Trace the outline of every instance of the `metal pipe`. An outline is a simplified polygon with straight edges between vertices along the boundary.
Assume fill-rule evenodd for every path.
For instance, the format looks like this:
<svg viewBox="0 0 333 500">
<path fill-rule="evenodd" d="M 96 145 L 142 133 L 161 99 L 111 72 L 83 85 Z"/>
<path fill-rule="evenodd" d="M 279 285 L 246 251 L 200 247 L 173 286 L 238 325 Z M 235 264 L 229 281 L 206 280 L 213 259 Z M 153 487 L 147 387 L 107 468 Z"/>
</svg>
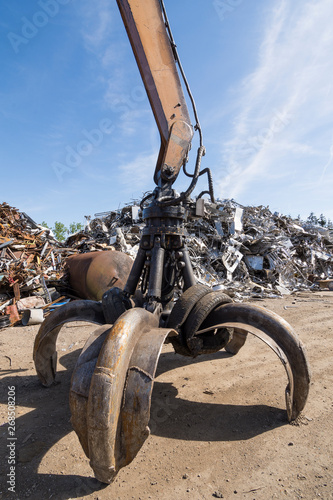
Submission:
<svg viewBox="0 0 333 500">
<path fill-rule="evenodd" d="M 160 238 L 156 236 L 152 252 L 151 263 L 149 283 L 148 296 L 157 299 L 161 299 L 163 272 L 164 260 L 165 252 L 164 248 L 160 244 Z"/>
<path fill-rule="evenodd" d="M 187 248 L 183 248 L 182 251 L 183 255 L 180 260 L 185 264 L 182 271 L 184 282 L 184 290 L 185 290 L 196 284 L 196 280 L 194 275 L 193 270 L 190 259 L 189 253 Z"/>
<path fill-rule="evenodd" d="M 134 295 L 139 281 L 146 258 L 146 251 L 141 248 L 139 248 L 138 252 L 127 280 L 124 290 L 125 294 Z"/>
</svg>

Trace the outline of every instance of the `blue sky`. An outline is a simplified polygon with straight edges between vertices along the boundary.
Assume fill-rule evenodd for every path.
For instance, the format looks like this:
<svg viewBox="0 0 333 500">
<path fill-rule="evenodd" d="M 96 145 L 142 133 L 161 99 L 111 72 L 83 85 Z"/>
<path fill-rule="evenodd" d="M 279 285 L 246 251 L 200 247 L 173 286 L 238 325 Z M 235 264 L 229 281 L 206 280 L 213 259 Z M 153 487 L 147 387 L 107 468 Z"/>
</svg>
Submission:
<svg viewBox="0 0 333 500">
<path fill-rule="evenodd" d="M 117 208 L 134 199 L 140 199 L 144 192 L 154 188 L 152 179 L 159 147 L 159 136 L 116 4 L 116 0 L 11 0 L 0 4 L 1 43 L 0 48 L 1 71 L 0 84 L 1 170 L 0 199 L 26 212 L 37 221 L 84 222 L 84 216 Z M 312 210 L 333 219 L 332 193 L 333 189 L 333 32 L 332 28 L 333 4 L 331 0 L 164 0 L 180 56 L 196 101 L 207 151 L 202 166 L 212 168 L 216 194 L 220 198 L 232 198 L 245 205 L 269 205 L 271 210 L 306 218 Z M 180 191 L 187 186 L 188 179 L 180 174 L 175 186 Z M 194 165 L 197 142 L 195 137 L 188 170 Z M 197 194 L 205 186 L 198 185 Z"/>
</svg>

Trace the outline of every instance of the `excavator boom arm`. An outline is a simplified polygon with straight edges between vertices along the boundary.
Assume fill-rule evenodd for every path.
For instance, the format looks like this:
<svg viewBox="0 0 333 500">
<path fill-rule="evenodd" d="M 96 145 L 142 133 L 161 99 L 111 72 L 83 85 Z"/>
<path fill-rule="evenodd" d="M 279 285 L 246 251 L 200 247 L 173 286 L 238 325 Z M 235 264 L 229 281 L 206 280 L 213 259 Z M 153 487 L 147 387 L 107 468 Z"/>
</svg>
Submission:
<svg viewBox="0 0 333 500">
<path fill-rule="evenodd" d="M 141 3 L 137 0 L 117 0 L 118 5 L 141 75 L 160 134 L 161 140 L 161 145 L 154 176 L 155 184 L 165 181 L 174 182 L 182 165 L 186 160 L 193 135 L 193 129 L 180 81 L 172 48 L 166 29 L 159 0 L 145 0 Z"/>
</svg>

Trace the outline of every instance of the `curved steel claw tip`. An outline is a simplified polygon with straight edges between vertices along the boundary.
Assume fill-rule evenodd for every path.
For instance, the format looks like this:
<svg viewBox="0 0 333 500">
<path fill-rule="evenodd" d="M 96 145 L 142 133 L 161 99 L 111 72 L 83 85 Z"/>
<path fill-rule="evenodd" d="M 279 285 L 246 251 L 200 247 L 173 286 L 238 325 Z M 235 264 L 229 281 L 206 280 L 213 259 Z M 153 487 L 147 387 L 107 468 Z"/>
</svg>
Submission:
<svg viewBox="0 0 333 500">
<path fill-rule="evenodd" d="M 258 337 L 271 347 L 283 364 L 287 373 L 289 382 L 286 388 L 285 396 L 288 420 L 293 421 L 299 416 L 305 405 L 308 395 L 311 375 L 306 356 L 305 348 L 290 325 L 282 318 L 276 314 L 263 308 L 252 305 L 236 303 L 232 303 L 223 305 L 215 309 L 209 317 L 210 321 L 216 328 L 229 327 L 237 328 L 236 333 L 237 337 L 234 343 L 231 339 L 231 348 L 232 352 L 237 351 L 245 341 L 244 332 L 248 332 L 253 334 Z M 197 335 L 205 333 L 205 329 L 197 331 Z M 226 348 L 228 351 L 228 344 Z"/>
<path fill-rule="evenodd" d="M 120 317 L 113 326 L 107 325 L 97 331 L 89 340 L 79 358 L 73 374 L 70 395 L 70 406 L 72 414 L 72 423 L 98 480 L 107 483 L 112 482 L 118 471 L 133 460 L 149 434 L 150 401 L 156 367 L 164 340 L 173 330 L 165 328 L 158 328 L 158 317 L 140 307 L 129 310 Z"/>
<path fill-rule="evenodd" d="M 59 308 L 48 316 L 42 324 L 35 339 L 34 346 L 33 357 L 37 373 L 40 380 L 44 386 L 48 387 L 55 381 L 57 360 L 56 343 L 58 335 L 63 325 L 68 322 L 79 321 L 84 321 L 102 325 L 105 321 L 101 303 L 88 300 L 76 300 Z"/>
</svg>

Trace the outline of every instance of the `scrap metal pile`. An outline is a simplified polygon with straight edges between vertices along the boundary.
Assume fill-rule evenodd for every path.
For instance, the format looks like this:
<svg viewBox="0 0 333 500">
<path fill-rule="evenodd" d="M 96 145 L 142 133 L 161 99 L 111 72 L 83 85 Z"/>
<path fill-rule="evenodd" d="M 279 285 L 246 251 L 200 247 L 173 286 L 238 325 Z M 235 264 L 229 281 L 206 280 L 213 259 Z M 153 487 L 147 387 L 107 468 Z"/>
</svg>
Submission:
<svg viewBox="0 0 333 500">
<path fill-rule="evenodd" d="M 61 243 L 56 240 L 51 230 L 35 223 L 27 214 L 16 209 L 3 202 L 0 206 L 0 314 L 8 313 L 12 315 L 11 324 L 19 320 L 17 313 L 22 305 L 22 310 L 26 307 L 33 307 L 37 304 L 42 305 L 53 300 L 52 289 L 47 287 L 48 280 L 58 280 L 63 273 L 64 257 L 74 252 L 70 249 L 65 249 Z M 32 295 L 43 300 L 29 301 L 30 306 L 24 305 L 24 299 Z M 16 301 L 17 307 L 14 307 Z"/>
<path fill-rule="evenodd" d="M 232 200 L 218 200 L 215 205 L 205 200 L 203 216 L 189 219 L 186 224 L 188 246 L 195 275 L 198 281 L 224 290 L 237 301 L 247 297 L 275 297 L 301 290 L 317 289 L 315 282 L 321 279 L 330 279 L 333 275 L 333 235 L 328 229 L 313 225 L 270 211 L 268 207 L 244 207 Z M 28 215 L 2 202 L 0 206 L 0 316 L 5 313 L 7 307 L 25 297 L 42 296 L 47 304 L 58 297 L 53 288 L 59 281 L 59 289 L 63 295 L 66 281 L 66 258 L 70 255 L 98 250 L 120 250 L 134 258 L 139 247 L 141 230 L 144 226 L 138 202 L 118 210 L 97 214 L 93 220 L 89 216 L 84 230 L 69 237 L 64 244 L 57 241 L 51 230 L 35 223 Z"/>
<path fill-rule="evenodd" d="M 205 200 L 203 217 L 192 218 L 186 222 L 188 247 L 197 280 L 225 290 L 236 299 L 246 297 L 280 296 L 294 291 L 312 289 L 319 287 L 313 283 L 319 279 L 330 278 L 333 274 L 333 240 L 331 232 L 327 229 L 270 211 L 267 206 L 245 207 L 232 200 L 218 200 L 215 205 Z M 85 230 L 70 237 L 66 242 L 66 246 L 71 246 L 81 252 L 102 249 L 118 249 L 134 257 L 139 247 L 140 231 L 144 226 L 144 222 L 141 218 L 138 202 L 119 210 L 97 214 L 93 220 L 88 219 Z"/>
</svg>

